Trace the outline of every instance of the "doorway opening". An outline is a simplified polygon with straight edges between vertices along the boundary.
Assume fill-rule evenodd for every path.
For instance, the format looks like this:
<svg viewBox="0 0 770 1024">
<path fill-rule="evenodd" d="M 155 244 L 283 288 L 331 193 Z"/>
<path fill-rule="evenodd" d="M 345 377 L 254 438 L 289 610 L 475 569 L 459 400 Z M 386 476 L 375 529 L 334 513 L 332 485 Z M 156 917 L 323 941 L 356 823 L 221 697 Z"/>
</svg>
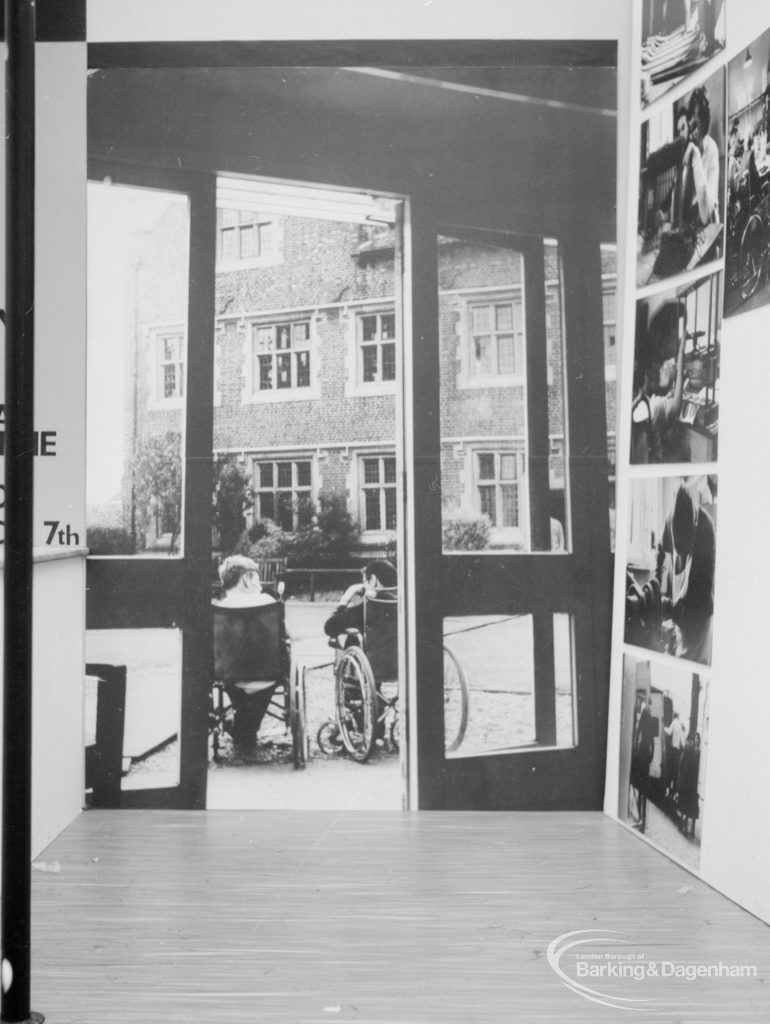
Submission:
<svg viewBox="0 0 770 1024">
<path fill-rule="evenodd" d="M 343 688 L 351 685 L 341 658 L 355 628 L 368 661 L 375 633 L 369 621 L 363 631 L 364 586 L 369 600 L 378 588 L 397 595 L 401 496 L 400 396 L 403 343 L 400 201 L 389 197 L 244 177 L 218 177 L 216 193 L 216 270 L 213 446 L 212 597 L 226 606 L 270 599 L 282 602 L 290 655 L 285 667 L 301 690 L 293 719 L 289 687 L 217 679 L 214 696 L 219 715 L 209 740 L 207 808 L 360 807 L 397 810 L 402 804 L 401 729 L 404 696 L 399 692 L 397 634 L 391 630 L 393 672 L 375 681 L 376 699 L 389 701 L 374 708 L 365 760 L 346 726 Z M 305 770 L 291 771 L 299 741 Z"/>
</svg>

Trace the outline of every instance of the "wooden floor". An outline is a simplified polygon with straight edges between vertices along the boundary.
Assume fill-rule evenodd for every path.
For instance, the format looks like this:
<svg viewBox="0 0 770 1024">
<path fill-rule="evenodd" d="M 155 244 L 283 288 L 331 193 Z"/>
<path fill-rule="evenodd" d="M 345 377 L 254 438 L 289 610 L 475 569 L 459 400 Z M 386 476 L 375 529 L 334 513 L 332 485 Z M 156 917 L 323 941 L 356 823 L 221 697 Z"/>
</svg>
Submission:
<svg viewBox="0 0 770 1024">
<path fill-rule="evenodd" d="M 33 875 L 33 1008 L 51 1024 L 158 1024 L 162 1022 L 271 1024 L 323 1022 L 461 1024 L 481 1022 L 613 1022 L 626 1019 L 729 1024 L 770 1021 L 770 930 L 601 814 L 523 814 L 360 812 L 170 812 L 90 811 L 82 815 L 42 856 Z M 632 1001 L 651 997 L 659 1013 L 630 1013 L 593 1002 L 561 983 L 545 954 L 557 936 L 581 929 L 616 929 L 613 949 L 642 949 L 647 959 L 694 964 L 754 964 L 758 978 L 650 983 L 591 981 L 595 990 Z"/>
</svg>

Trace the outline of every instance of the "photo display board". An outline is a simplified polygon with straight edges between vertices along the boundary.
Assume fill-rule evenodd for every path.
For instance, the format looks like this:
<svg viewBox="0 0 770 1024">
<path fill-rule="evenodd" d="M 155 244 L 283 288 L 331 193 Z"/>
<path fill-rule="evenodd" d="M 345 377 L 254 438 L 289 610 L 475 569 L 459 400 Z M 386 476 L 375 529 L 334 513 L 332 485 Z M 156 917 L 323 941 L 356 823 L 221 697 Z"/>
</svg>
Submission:
<svg viewBox="0 0 770 1024">
<path fill-rule="evenodd" d="M 754 562 L 738 554 L 750 528 L 746 515 L 762 499 L 766 487 L 749 448 L 759 423 L 751 374 L 752 358 L 762 356 L 768 333 L 767 305 L 770 300 L 770 88 L 770 31 L 758 12 L 739 0 L 694 4 L 641 0 L 634 10 L 632 65 L 639 69 L 639 103 L 630 111 L 622 357 L 619 394 L 615 591 L 610 729 L 605 809 L 659 849 L 766 918 L 770 907 L 749 880 L 757 871 L 736 852 L 736 836 L 757 843 L 750 825 L 742 826 L 742 790 L 761 762 L 742 746 L 739 705 L 766 722 L 767 707 L 755 684 L 761 656 L 755 629 L 765 603 L 761 590 L 763 554 Z"/>
</svg>

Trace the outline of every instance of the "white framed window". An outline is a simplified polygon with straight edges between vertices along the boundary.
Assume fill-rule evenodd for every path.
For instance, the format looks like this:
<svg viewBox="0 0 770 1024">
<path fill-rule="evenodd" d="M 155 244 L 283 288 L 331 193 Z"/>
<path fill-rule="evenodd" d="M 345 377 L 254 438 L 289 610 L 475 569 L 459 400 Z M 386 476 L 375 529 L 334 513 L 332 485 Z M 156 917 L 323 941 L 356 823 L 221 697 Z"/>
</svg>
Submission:
<svg viewBox="0 0 770 1024">
<path fill-rule="evenodd" d="M 313 514 L 313 461 L 311 457 L 287 457 L 257 458 L 253 459 L 254 518 L 271 520 L 286 532 L 294 532 L 301 527 L 309 524 Z"/>
<path fill-rule="evenodd" d="M 375 384 L 396 381 L 396 318 L 394 310 L 381 312 L 360 312 L 356 318 L 357 370 L 358 384 Z"/>
<path fill-rule="evenodd" d="M 522 490 L 520 483 L 523 473 L 523 454 L 512 450 L 476 449 L 473 454 L 474 492 L 474 503 L 479 512 L 488 517 L 494 530 L 520 530 L 522 526 Z"/>
<path fill-rule="evenodd" d="M 347 344 L 345 386 L 345 397 L 395 394 L 398 371 L 398 348 L 400 344 L 398 322 L 393 301 L 381 301 L 349 306 L 343 315 L 347 323 Z"/>
<path fill-rule="evenodd" d="M 308 316 L 269 322 L 254 322 L 250 324 L 250 377 L 249 397 L 251 401 L 307 398 L 314 397 L 315 368 L 313 362 L 312 322 Z"/>
<path fill-rule="evenodd" d="M 180 409 L 184 406 L 186 366 L 186 335 L 184 327 L 177 325 L 166 327 L 153 327 L 149 333 L 149 352 L 150 364 L 148 405 L 149 409 Z"/>
<path fill-rule="evenodd" d="M 217 211 L 216 250 L 217 271 L 240 269 L 278 262 L 280 256 L 278 224 L 272 216 L 253 211 L 219 207 Z"/>
<path fill-rule="evenodd" d="M 461 321 L 463 378 L 460 386 L 471 387 L 486 387 L 503 386 L 523 382 L 525 370 L 525 325 L 523 299 L 520 292 L 500 296 L 484 295 L 467 299 Z"/>
<path fill-rule="evenodd" d="M 397 474 L 395 454 L 364 454 L 359 457 L 360 518 L 362 531 L 366 533 L 379 533 L 395 531 L 397 524 Z"/>
</svg>

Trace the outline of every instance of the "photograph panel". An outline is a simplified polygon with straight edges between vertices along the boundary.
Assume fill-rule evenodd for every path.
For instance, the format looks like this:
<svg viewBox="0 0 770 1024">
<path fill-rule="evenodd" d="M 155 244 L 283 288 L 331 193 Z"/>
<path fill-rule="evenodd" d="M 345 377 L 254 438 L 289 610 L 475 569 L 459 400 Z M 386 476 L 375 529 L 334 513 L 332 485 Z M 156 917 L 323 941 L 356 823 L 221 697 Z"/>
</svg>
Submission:
<svg viewBox="0 0 770 1024">
<path fill-rule="evenodd" d="M 715 461 L 717 456 L 719 408 L 719 376 L 722 310 L 722 273 L 718 273 L 637 301 L 630 459 L 632 464 L 661 463 L 699 463 Z"/>
<path fill-rule="evenodd" d="M 725 0 L 644 0 L 642 11 L 641 88 L 641 101 L 643 108 L 661 96 L 725 47 Z"/>
<path fill-rule="evenodd" d="M 626 587 L 625 643 L 707 665 L 711 664 L 717 507 L 717 476 L 712 476 L 638 478 L 631 482 L 631 507 Z"/>
<path fill-rule="evenodd" d="M 636 285 L 642 287 L 690 270 L 721 257 L 723 242 L 724 124 L 724 71 L 723 67 L 690 92 L 659 108 L 641 127 L 640 150 L 641 169 L 639 195 Z"/>
<path fill-rule="evenodd" d="M 623 685 L 618 816 L 663 850 L 693 870 L 699 867 L 704 808 L 709 714 L 709 681 L 700 674 L 686 671 L 679 667 L 625 654 L 623 662 Z"/>
<path fill-rule="evenodd" d="M 728 65 L 727 107 L 728 117 L 727 160 L 726 263 L 725 316 L 730 316 L 767 304 L 770 300 L 770 155 L 768 151 L 768 123 L 770 111 L 770 87 L 767 82 L 770 65 L 770 29 L 743 49 Z"/>
</svg>

